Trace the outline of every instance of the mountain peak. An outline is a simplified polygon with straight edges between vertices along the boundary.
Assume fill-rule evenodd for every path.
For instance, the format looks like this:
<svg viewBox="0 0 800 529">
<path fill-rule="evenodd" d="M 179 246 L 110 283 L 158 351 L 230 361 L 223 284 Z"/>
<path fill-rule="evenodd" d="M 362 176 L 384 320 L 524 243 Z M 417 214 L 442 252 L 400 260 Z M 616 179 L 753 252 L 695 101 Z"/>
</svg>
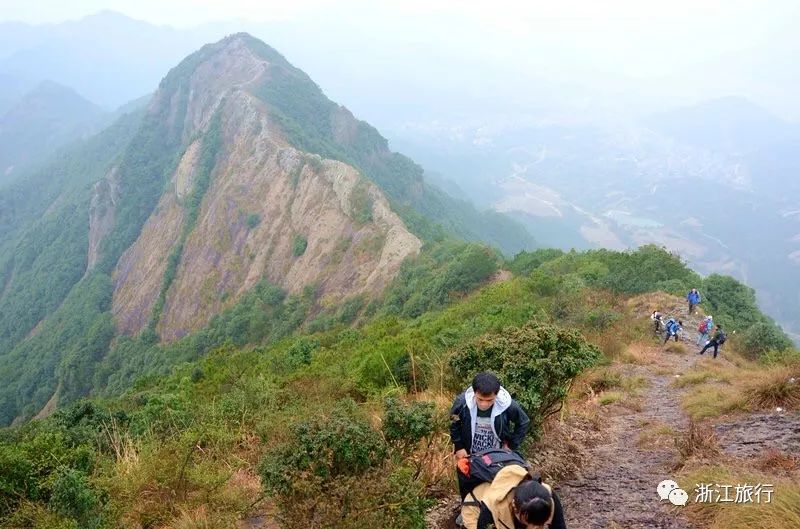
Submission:
<svg viewBox="0 0 800 529">
<path fill-rule="evenodd" d="M 45 113 L 54 116 L 72 116 L 83 121 L 94 119 L 104 113 L 102 109 L 76 92 L 71 88 L 50 80 L 44 80 L 37 85 L 20 100 L 6 115 L 4 119 L 10 119 L 12 115 L 21 113 L 29 118 L 31 112 L 41 115 Z"/>
</svg>

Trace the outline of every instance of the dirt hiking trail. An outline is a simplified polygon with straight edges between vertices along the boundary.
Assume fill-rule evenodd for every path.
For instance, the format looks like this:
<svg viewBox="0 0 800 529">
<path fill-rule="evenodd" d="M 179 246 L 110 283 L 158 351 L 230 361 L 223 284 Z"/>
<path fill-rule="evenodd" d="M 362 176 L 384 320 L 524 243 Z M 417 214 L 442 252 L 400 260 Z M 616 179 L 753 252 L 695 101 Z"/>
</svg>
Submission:
<svg viewBox="0 0 800 529">
<path fill-rule="evenodd" d="M 603 418 L 603 434 L 600 443 L 585 450 L 583 466 L 576 476 L 559 484 L 560 494 L 564 503 L 567 526 L 571 529 L 674 529 L 695 527 L 680 516 L 680 509 L 666 501 L 661 502 L 656 492 L 657 483 L 672 478 L 679 455 L 671 435 L 665 435 L 665 439 L 659 439 L 658 430 L 680 434 L 687 431 L 690 422 L 681 407 L 681 390 L 670 383 L 689 371 L 701 357 L 695 342 L 700 316 L 688 317 L 683 309 L 684 330 L 681 342 L 687 353 L 668 352 L 668 347 L 655 342 L 645 347 L 644 356 L 656 359 L 652 364 L 619 366 L 623 376 L 638 378 L 642 387 L 635 402 L 622 401 L 614 405 Z M 642 440 L 642 435 L 649 429 L 655 429 L 656 434 Z M 724 363 L 724 354 L 715 359 Z"/>
</svg>

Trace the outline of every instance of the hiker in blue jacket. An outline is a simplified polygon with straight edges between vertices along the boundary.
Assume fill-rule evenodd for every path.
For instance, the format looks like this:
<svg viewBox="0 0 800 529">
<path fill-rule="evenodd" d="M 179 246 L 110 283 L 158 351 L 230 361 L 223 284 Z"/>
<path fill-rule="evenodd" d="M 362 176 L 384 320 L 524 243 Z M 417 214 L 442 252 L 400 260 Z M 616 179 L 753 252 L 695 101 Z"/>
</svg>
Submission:
<svg viewBox="0 0 800 529">
<path fill-rule="evenodd" d="M 678 334 L 682 329 L 682 321 L 678 320 L 677 323 L 672 317 L 667 321 L 666 328 L 664 344 L 669 340 L 672 336 L 677 343 L 678 340 Z"/>
<path fill-rule="evenodd" d="M 692 288 L 687 295 L 687 300 L 689 304 L 689 310 L 688 312 L 690 316 L 693 312 L 694 308 L 701 302 L 701 298 L 699 293 L 696 288 Z"/>
</svg>

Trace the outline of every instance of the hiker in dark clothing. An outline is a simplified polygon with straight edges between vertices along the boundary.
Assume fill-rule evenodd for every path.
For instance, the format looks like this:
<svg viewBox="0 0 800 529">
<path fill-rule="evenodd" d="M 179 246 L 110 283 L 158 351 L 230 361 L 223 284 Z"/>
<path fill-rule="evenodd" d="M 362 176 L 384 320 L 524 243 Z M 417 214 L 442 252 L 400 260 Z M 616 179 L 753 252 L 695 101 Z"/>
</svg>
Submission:
<svg viewBox="0 0 800 529">
<path fill-rule="evenodd" d="M 718 326 L 716 331 L 712 339 L 707 343 L 705 345 L 699 354 L 703 354 L 708 349 L 712 347 L 714 348 L 714 353 L 713 357 L 716 358 L 718 354 L 719 348 L 721 346 L 725 343 L 727 337 L 723 330 L 721 326 Z"/>
<path fill-rule="evenodd" d="M 701 298 L 699 293 L 696 288 L 692 288 L 687 295 L 687 300 L 689 304 L 688 310 L 688 314 L 691 315 L 695 307 L 701 302 Z"/>
<path fill-rule="evenodd" d="M 456 398 L 450 412 L 451 418 L 450 433 L 456 459 L 466 457 L 469 453 L 482 451 L 491 448 L 505 448 L 516 450 L 524 438 L 530 426 L 530 420 L 519 404 L 513 400 L 509 392 L 501 386 L 496 376 L 488 372 L 482 372 L 475 376 L 471 386 Z"/>
<path fill-rule="evenodd" d="M 454 454 L 457 466 L 472 453 L 477 453 L 489 449 L 504 449 L 517 450 L 524 438 L 530 426 L 530 420 L 519 404 L 513 400 L 509 392 L 503 388 L 495 375 L 487 371 L 475 375 L 471 386 L 456 398 L 450 411 L 451 420 L 450 431 L 451 440 L 454 446 Z M 457 473 L 459 488 L 463 499 L 465 492 L 461 476 Z"/>
<path fill-rule="evenodd" d="M 666 329 L 664 343 L 665 345 L 672 336 L 677 343 L 678 340 L 678 334 L 682 329 L 683 322 L 679 320 L 677 322 L 671 318 L 667 321 L 665 329 Z"/>
</svg>

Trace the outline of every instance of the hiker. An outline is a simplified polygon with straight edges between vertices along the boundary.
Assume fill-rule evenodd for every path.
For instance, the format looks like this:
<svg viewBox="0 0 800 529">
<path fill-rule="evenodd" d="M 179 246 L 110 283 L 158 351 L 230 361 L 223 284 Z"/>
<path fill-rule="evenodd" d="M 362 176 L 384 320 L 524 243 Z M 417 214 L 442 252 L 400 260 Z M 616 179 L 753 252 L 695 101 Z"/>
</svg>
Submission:
<svg viewBox="0 0 800 529">
<path fill-rule="evenodd" d="M 561 500 L 548 484 L 542 483 L 541 478 L 532 476 L 524 459 L 518 461 L 508 460 L 492 465 L 492 450 L 483 454 L 473 454 L 470 459 L 468 473 L 472 468 L 474 475 L 479 473 L 492 480 L 482 482 L 473 488 L 463 502 L 457 525 L 466 529 L 513 528 L 531 528 L 566 529 Z"/>
<path fill-rule="evenodd" d="M 689 309 L 688 314 L 691 315 L 695 307 L 701 302 L 701 298 L 699 293 L 696 288 L 692 288 L 687 295 L 687 300 L 689 304 Z"/>
<path fill-rule="evenodd" d="M 530 420 L 522 408 L 501 385 L 497 377 L 489 372 L 482 372 L 475 375 L 470 387 L 456 398 L 450 412 L 451 417 L 450 434 L 453 445 L 456 464 L 470 454 L 494 448 L 517 450 L 530 426 Z M 462 491 L 462 483 L 459 479 L 459 490 Z"/>
<path fill-rule="evenodd" d="M 716 332 L 711 340 L 707 342 L 703 348 L 699 353 L 701 356 L 708 349 L 712 347 L 714 348 L 714 353 L 713 357 L 716 358 L 718 354 L 719 347 L 721 347 L 726 341 L 727 337 L 723 330 L 721 326 L 718 326 Z"/>
<path fill-rule="evenodd" d="M 698 327 L 698 334 L 697 345 L 700 346 L 705 344 L 708 340 L 711 332 L 714 326 L 713 317 L 709 315 L 704 318 L 701 322 Z"/>
<path fill-rule="evenodd" d="M 450 411 L 451 417 L 450 433 L 456 459 L 467 457 L 469 453 L 478 452 L 492 448 L 505 448 L 516 451 L 530 427 L 530 420 L 519 404 L 513 400 L 509 392 L 501 386 L 497 377 L 489 372 L 482 372 L 475 375 L 471 386 L 456 398 Z"/>
<path fill-rule="evenodd" d="M 683 324 L 681 320 L 675 321 L 674 318 L 670 318 L 667 322 L 665 328 L 665 338 L 664 343 L 665 345 L 672 336 L 676 342 L 679 340 L 678 334 L 682 329 Z"/>
<path fill-rule="evenodd" d="M 654 323 L 654 332 L 659 335 L 661 330 L 662 324 L 662 314 L 655 309 L 651 315 L 651 319 Z"/>
</svg>

